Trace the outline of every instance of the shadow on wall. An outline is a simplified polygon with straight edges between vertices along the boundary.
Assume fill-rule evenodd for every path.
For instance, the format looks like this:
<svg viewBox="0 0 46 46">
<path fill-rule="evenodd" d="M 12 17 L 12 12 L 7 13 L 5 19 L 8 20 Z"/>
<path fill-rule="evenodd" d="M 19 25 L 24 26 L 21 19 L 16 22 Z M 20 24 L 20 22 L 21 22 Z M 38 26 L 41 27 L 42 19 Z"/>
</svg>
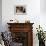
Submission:
<svg viewBox="0 0 46 46">
<path fill-rule="evenodd" d="M 42 14 L 46 14 L 46 0 L 40 0 L 40 11 Z"/>
<path fill-rule="evenodd" d="M 2 0 L 0 0 L 0 31 L 2 31 Z"/>
</svg>

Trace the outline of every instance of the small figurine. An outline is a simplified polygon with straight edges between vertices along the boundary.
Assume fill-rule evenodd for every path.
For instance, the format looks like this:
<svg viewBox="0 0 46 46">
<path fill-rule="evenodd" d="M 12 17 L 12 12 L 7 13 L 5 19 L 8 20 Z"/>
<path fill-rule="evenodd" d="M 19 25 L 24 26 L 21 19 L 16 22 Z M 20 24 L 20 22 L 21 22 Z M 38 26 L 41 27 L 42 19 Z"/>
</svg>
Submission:
<svg viewBox="0 0 46 46">
<path fill-rule="evenodd" d="M 30 20 L 26 20 L 25 23 L 30 23 Z"/>
</svg>

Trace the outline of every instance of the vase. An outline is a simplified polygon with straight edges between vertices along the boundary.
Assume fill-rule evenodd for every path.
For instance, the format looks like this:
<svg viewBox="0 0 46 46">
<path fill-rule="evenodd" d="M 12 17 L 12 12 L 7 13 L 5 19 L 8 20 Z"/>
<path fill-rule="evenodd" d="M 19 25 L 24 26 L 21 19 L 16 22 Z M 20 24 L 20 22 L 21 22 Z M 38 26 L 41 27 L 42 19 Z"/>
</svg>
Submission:
<svg viewBox="0 0 46 46">
<path fill-rule="evenodd" d="M 39 40 L 39 46 L 45 46 L 45 41 L 41 40 Z"/>
</svg>

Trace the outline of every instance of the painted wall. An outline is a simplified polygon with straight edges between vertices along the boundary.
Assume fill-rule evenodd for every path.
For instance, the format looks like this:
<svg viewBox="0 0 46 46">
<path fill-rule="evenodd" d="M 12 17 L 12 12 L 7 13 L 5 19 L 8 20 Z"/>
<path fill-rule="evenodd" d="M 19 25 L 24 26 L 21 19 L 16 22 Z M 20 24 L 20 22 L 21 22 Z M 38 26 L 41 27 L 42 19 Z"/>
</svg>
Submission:
<svg viewBox="0 0 46 46">
<path fill-rule="evenodd" d="M 46 20 L 45 22 L 46 18 L 46 0 L 40 0 L 40 23 L 43 28 L 44 31 L 46 31 Z"/>
<path fill-rule="evenodd" d="M 46 0 L 40 0 L 40 6 L 41 12 L 45 14 L 46 12 Z"/>
<path fill-rule="evenodd" d="M 36 36 L 36 26 L 37 28 L 40 23 L 41 25 L 42 26 L 44 30 L 46 30 L 45 26 L 46 28 L 46 22 L 43 20 L 46 20 L 46 15 L 42 14 L 41 10 L 42 12 L 41 8 L 45 5 L 42 6 L 42 2 L 39 1 L 41 0 L 2 0 L 2 23 L 3 29 L 1 30 L 6 31 L 8 30 L 8 27 L 7 22 L 10 22 L 8 21 L 12 19 L 15 20 L 17 19 L 19 22 L 25 22 L 25 20 L 30 20 L 31 23 L 34 23 L 33 28 L 33 44 L 34 46 L 38 46 L 38 40 Z M 16 5 L 26 5 L 27 14 L 25 15 L 18 15 L 14 14 L 14 9 Z"/>
<path fill-rule="evenodd" d="M 2 31 L 2 0 L 0 0 L 0 31 Z"/>
<path fill-rule="evenodd" d="M 4 31 L 8 29 L 6 27 L 5 29 L 6 25 L 5 27 L 6 23 L 11 19 L 16 19 L 20 21 L 18 22 L 24 22 L 26 20 L 30 20 L 30 22 L 37 23 L 38 25 L 40 18 L 39 16 L 40 12 L 40 0 L 39 1 L 37 0 L 20 0 L 22 1 L 16 0 L 3 0 L 2 3 L 2 22 L 3 26 L 5 26 L 4 28 L 5 30 Z M 26 5 L 27 13 L 26 15 L 18 15 L 14 14 L 14 7 L 19 4 L 20 5 Z M 37 20 L 38 20 L 38 21 L 37 22 Z"/>
</svg>

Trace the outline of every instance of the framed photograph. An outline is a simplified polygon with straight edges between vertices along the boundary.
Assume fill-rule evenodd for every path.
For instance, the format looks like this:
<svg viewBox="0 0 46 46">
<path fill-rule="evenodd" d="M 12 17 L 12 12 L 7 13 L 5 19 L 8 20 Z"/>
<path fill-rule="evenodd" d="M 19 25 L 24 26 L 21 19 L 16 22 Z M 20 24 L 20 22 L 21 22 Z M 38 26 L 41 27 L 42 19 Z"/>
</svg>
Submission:
<svg viewBox="0 0 46 46">
<path fill-rule="evenodd" d="M 14 8 L 16 9 L 15 12 L 17 15 L 22 15 L 26 14 L 26 6 L 24 5 L 18 5 Z"/>
</svg>

